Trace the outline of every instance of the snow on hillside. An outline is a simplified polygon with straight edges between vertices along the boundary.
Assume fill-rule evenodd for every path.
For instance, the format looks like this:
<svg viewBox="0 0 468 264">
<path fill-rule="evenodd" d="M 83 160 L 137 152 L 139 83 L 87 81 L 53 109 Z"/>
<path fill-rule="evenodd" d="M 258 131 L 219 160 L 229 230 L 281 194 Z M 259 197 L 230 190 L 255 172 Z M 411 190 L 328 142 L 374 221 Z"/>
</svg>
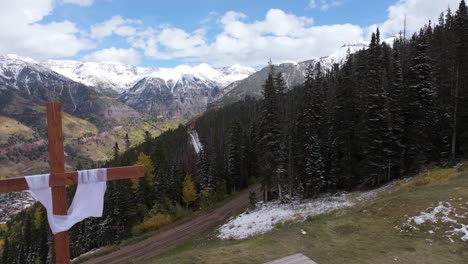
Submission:
<svg viewBox="0 0 468 264">
<path fill-rule="evenodd" d="M 295 203 L 281 204 L 276 202 L 268 203 L 261 205 L 259 209 L 252 212 L 246 212 L 231 220 L 220 228 L 218 237 L 222 239 L 227 239 L 231 238 L 236 239 L 243 239 L 254 235 L 266 233 L 274 228 L 276 224 L 277 224 L 289 221 L 304 221 L 307 217 L 319 215 L 335 209 L 352 206 L 353 204 L 347 194 L 341 194 L 336 196 L 329 195 L 303 203 Z"/>
<path fill-rule="evenodd" d="M 49 71 L 51 70 L 41 65 L 36 61 L 28 57 L 23 57 L 13 54 L 8 54 L 6 55 L 0 55 L 0 76 L 8 80 L 17 81 L 18 76 L 25 67 L 30 67 L 35 69 L 38 71 Z"/>
<path fill-rule="evenodd" d="M 220 68 L 216 69 L 220 72 L 219 78 L 218 76 L 215 80 L 223 86 L 223 88 L 236 81 L 238 81 L 246 78 L 256 72 L 257 71 L 253 68 L 248 67 L 237 64 L 231 65 L 233 66 Z"/>
<path fill-rule="evenodd" d="M 402 224 L 403 228 L 395 227 L 402 232 L 408 232 L 411 230 L 421 230 L 430 235 L 438 234 L 447 238 L 450 242 L 454 243 L 454 238 L 459 237 L 463 241 L 468 241 L 468 203 L 461 198 L 451 198 L 449 202 L 439 202 L 437 206 L 428 208 L 424 211 L 415 216 L 409 217 L 405 223 Z"/>
<path fill-rule="evenodd" d="M 183 77 L 190 77 L 195 78 L 199 80 L 216 83 L 220 88 L 224 88 L 233 82 L 244 79 L 248 77 L 256 71 L 252 68 L 246 67 L 238 65 L 216 69 L 205 63 L 192 67 L 185 65 L 180 65 L 174 68 L 161 68 L 157 71 L 150 74 L 148 77 L 159 78 L 167 82 L 170 81 L 175 81 L 179 80 Z"/>
<path fill-rule="evenodd" d="M 306 220 L 308 217 L 312 217 L 332 211 L 336 209 L 350 207 L 357 203 L 376 199 L 380 194 L 391 192 L 399 182 L 395 181 L 380 188 L 365 192 L 343 193 L 333 195 L 327 194 L 315 199 L 306 200 L 301 203 L 297 202 L 282 204 L 277 202 L 261 203 L 257 204 L 257 209 L 252 212 L 247 211 L 230 220 L 219 228 L 219 233 L 218 237 L 222 239 L 243 239 L 252 236 L 265 233 L 274 229 L 275 225 L 287 222 L 298 222 Z"/>
<path fill-rule="evenodd" d="M 49 67 L 56 72 L 69 78 L 75 81 L 80 82 L 88 86 L 101 87 L 99 88 L 111 89 L 120 93 L 121 92 L 131 87 L 137 82 L 152 72 L 157 70 L 157 68 L 150 68 L 129 66 L 116 62 L 101 62 L 103 63 L 59 60 L 50 60 L 43 63 L 43 65 Z"/>
<path fill-rule="evenodd" d="M 334 63 L 335 64 L 336 63 L 340 64 L 344 63 L 348 55 L 349 54 L 353 54 L 360 50 L 365 49 L 368 47 L 368 43 L 364 42 L 356 41 L 351 41 L 353 42 L 346 43 L 342 45 L 339 49 L 332 54 L 328 56 L 320 58 L 320 61 L 322 65 L 326 68 L 331 69 Z"/>
<path fill-rule="evenodd" d="M 255 70 L 246 66 L 235 65 L 228 67 L 216 69 L 205 63 L 193 67 L 185 65 L 180 65 L 173 68 L 139 67 L 125 65 L 117 62 L 101 62 L 103 63 L 59 60 L 51 60 L 42 63 L 56 72 L 65 76 L 75 81 L 80 82 L 86 85 L 113 90 L 120 93 L 130 88 L 139 81 L 147 77 L 161 79 L 167 82 L 171 81 L 176 82 L 183 78 L 191 77 L 200 80 L 205 80 L 208 82 L 213 82 L 220 86 L 221 89 L 233 82 L 243 79 L 251 75 Z"/>
</svg>

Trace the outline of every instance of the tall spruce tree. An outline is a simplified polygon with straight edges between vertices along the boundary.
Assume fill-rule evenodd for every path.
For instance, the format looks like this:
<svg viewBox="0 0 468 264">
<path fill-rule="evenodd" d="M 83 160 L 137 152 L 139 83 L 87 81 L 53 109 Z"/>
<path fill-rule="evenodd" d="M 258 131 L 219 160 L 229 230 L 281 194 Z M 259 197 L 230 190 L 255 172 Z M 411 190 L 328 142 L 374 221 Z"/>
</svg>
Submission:
<svg viewBox="0 0 468 264">
<path fill-rule="evenodd" d="M 259 161 L 261 172 L 263 176 L 264 194 L 264 199 L 265 201 L 269 200 L 269 193 L 275 193 L 279 196 L 281 192 L 280 179 L 285 176 L 284 165 L 284 156 L 283 149 L 281 146 L 281 124 L 282 122 L 278 107 L 278 90 L 275 84 L 279 82 L 275 80 L 274 68 L 273 65 L 270 65 L 270 70 L 267 78 L 263 86 L 263 94 L 264 98 L 261 109 L 259 135 L 259 145 L 261 153 Z"/>
<path fill-rule="evenodd" d="M 241 177 L 242 169 L 241 171 L 242 151 L 242 139 L 243 133 L 241 125 L 239 120 L 234 120 L 231 124 L 229 129 L 228 146 L 228 194 L 232 191 L 239 191 L 241 184 Z"/>
<path fill-rule="evenodd" d="M 431 59 L 428 55 L 427 50 L 428 46 L 426 32 L 421 29 L 419 36 L 415 36 L 413 41 L 415 45 L 411 63 L 408 95 L 409 103 L 406 110 L 408 122 L 408 129 L 406 133 L 407 139 L 405 143 L 407 156 L 407 161 L 413 163 L 407 165 L 414 169 L 430 161 L 430 153 L 433 148 L 431 140 L 434 126 L 438 121 L 437 116 L 435 95 L 436 97 L 436 90 L 432 78 L 432 65 Z"/>
<path fill-rule="evenodd" d="M 322 101 L 320 87 L 314 79 L 314 73 L 312 65 L 309 65 L 306 74 L 304 86 L 305 92 L 304 103 L 300 117 L 298 121 L 297 128 L 298 137 L 299 153 L 298 158 L 300 159 L 299 164 L 302 168 L 298 170 L 301 174 L 299 184 L 303 186 L 300 188 L 304 191 L 303 196 L 308 197 L 318 194 L 325 188 L 326 184 L 324 167 L 319 136 L 321 133 L 323 119 L 322 112 Z"/>
</svg>

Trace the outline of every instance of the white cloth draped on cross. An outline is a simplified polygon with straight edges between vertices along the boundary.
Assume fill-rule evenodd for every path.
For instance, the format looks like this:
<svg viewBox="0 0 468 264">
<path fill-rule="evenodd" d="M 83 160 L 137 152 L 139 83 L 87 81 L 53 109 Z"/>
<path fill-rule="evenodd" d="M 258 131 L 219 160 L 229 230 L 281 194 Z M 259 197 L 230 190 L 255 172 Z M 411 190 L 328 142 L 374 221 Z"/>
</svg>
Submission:
<svg viewBox="0 0 468 264">
<path fill-rule="evenodd" d="M 37 175 L 25 177 L 29 188 L 28 192 L 45 207 L 50 227 L 54 234 L 69 230 L 72 226 L 88 217 L 101 217 L 103 212 L 104 202 L 104 196 L 107 184 L 107 169 L 99 169 L 78 171 L 78 183 L 75 195 L 66 215 L 53 215 L 52 192 L 49 183 L 50 174 Z"/>
</svg>

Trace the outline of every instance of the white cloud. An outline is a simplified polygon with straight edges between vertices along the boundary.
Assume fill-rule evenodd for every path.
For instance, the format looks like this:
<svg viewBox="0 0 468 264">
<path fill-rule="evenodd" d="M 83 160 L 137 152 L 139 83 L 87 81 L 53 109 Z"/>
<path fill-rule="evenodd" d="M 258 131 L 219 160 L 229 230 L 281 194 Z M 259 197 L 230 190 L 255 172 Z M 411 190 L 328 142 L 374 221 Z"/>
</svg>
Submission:
<svg viewBox="0 0 468 264">
<path fill-rule="evenodd" d="M 158 29 L 150 28 L 136 34 L 128 39 L 132 46 L 144 50 L 145 55 L 155 59 L 184 59 L 196 62 L 206 61 L 216 65 L 227 65 L 237 63 L 253 66 L 263 64 L 270 58 L 277 62 L 292 60 L 300 61 L 327 55 L 333 52 L 346 42 L 362 39 L 363 31 L 359 26 L 348 24 L 321 26 L 314 26 L 313 18 L 290 14 L 278 9 L 270 9 L 266 14 L 264 19 L 258 21 L 248 22 L 245 14 L 232 11 L 226 13 L 220 18 L 219 23 L 222 31 L 209 42 L 205 30 L 201 29 L 191 32 L 187 32 L 180 28 L 165 26 Z"/>
<path fill-rule="evenodd" d="M 53 10 L 53 0 L 36 0 L 32 1 L 24 0 L 17 0 L 13 1 L 3 1 L 0 10 L 0 17 L 2 18 L 0 22 L 0 54 L 13 53 L 32 57 L 38 59 L 45 59 L 72 56 L 78 53 L 79 51 L 93 47 L 92 43 L 81 35 L 84 35 L 77 28 L 73 22 L 67 21 L 44 23 L 38 23 Z"/>
<path fill-rule="evenodd" d="M 64 3 L 73 4 L 81 6 L 91 6 L 93 4 L 94 0 L 63 0 Z"/>
<path fill-rule="evenodd" d="M 128 49 L 123 49 L 112 47 L 105 49 L 99 50 L 87 55 L 82 58 L 83 61 L 104 62 L 119 62 L 128 65 L 139 65 L 140 61 L 140 55 L 137 50 L 132 48 Z"/>
<path fill-rule="evenodd" d="M 125 19 L 120 16 L 114 16 L 108 20 L 98 24 L 91 26 L 91 36 L 98 39 L 103 38 L 110 36 L 114 34 L 125 37 L 131 36 L 135 34 L 136 30 L 135 25 L 139 24 L 140 22 L 136 20 L 129 19 Z"/>
<path fill-rule="evenodd" d="M 441 12 L 445 12 L 449 6 L 453 11 L 457 9 L 460 2 L 460 0 L 435 0 L 431 1 L 425 0 L 399 0 L 397 3 L 389 7 L 387 20 L 382 23 L 370 26 L 368 30 L 369 34 L 374 31 L 378 25 L 382 34 L 387 37 L 399 34 L 404 28 L 405 13 L 407 18 L 407 32 L 411 34 L 417 31 L 430 20 L 437 22 Z"/>
<path fill-rule="evenodd" d="M 322 10 L 322 11 L 326 11 L 331 8 L 340 6 L 344 3 L 342 1 L 336 0 L 310 0 L 309 3 L 309 8 L 316 9 L 314 8 L 318 8 Z"/>
</svg>

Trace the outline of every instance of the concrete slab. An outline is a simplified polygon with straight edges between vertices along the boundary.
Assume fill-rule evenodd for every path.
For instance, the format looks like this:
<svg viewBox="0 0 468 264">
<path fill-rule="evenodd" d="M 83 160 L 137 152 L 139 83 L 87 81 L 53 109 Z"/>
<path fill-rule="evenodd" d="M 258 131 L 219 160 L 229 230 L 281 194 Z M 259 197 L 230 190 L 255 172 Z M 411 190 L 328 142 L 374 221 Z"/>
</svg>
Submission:
<svg viewBox="0 0 468 264">
<path fill-rule="evenodd" d="M 284 258 L 269 262 L 265 263 L 266 264 L 318 264 L 307 257 L 300 253 L 298 254 L 292 255 Z"/>
</svg>

